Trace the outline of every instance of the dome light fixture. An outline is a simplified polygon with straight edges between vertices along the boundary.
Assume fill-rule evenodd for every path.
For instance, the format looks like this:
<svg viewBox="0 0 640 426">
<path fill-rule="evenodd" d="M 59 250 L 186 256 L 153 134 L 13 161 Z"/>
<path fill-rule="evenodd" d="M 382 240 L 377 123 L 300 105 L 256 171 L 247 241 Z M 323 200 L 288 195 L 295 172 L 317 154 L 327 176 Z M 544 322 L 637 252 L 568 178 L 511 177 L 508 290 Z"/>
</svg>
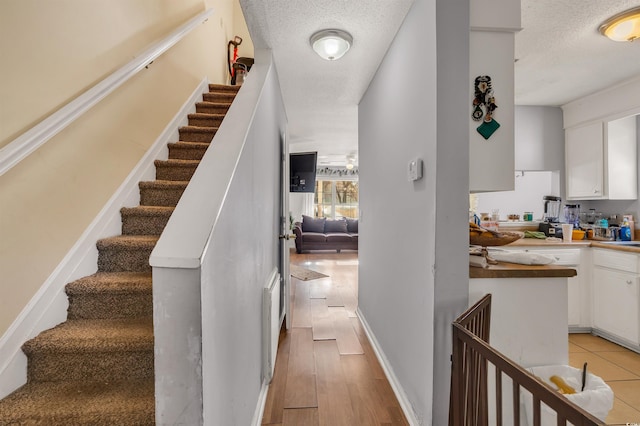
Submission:
<svg viewBox="0 0 640 426">
<path fill-rule="evenodd" d="M 606 20 L 599 28 L 599 32 L 603 35 L 615 41 L 632 41 L 640 37 L 640 7 L 637 7 L 620 13 Z"/>
<path fill-rule="evenodd" d="M 336 29 L 326 29 L 317 32 L 312 35 L 310 39 L 310 43 L 313 49 L 318 55 L 324 59 L 333 61 L 342 57 L 350 48 L 353 42 L 353 39 L 351 35 L 345 31 Z"/>
<path fill-rule="evenodd" d="M 346 156 L 346 158 L 347 162 L 345 167 L 346 167 L 347 170 L 353 170 L 355 166 L 355 164 L 354 164 L 356 159 L 354 154 L 350 154 Z"/>
</svg>

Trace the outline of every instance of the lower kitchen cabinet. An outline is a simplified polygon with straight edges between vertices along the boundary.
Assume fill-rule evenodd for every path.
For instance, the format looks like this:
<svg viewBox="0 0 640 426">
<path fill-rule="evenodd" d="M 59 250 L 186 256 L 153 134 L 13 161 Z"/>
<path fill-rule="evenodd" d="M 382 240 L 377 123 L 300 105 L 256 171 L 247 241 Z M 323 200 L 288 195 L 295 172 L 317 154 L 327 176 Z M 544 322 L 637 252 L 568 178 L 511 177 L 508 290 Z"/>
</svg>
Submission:
<svg viewBox="0 0 640 426">
<path fill-rule="evenodd" d="M 557 264 L 577 269 L 577 276 L 567 279 L 567 312 L 569 332 L 591 332 L 640 353 L 640 253 L 593 247 L 556 247 L 532 246 L 526 247 L 515 245 L 509 245 L 489 250 L 528 251 L 553 256 Z"/>
<path fill-rule="evenodd" d="M 639 255 L 616 251 L 594 249 L 593 256 L 592 281 L 593 285 L 593 327 L 596 333 L 603 332 L 605 337 L 609 337 L 621 343 L 637 347 L 640 345 L 640 278 Z"/>
<path fill-rule="evenodd" d="M 569 327 L 587 327 L 581 320 L 581 306 L 580 302 L 581 294 L 584 290 L 581 289 L 581 278 L 576 276 L 568 279 L 568 323 Z M 576 266 L 577 273 L 580 274 L 581 272 Z"/>
</svg>

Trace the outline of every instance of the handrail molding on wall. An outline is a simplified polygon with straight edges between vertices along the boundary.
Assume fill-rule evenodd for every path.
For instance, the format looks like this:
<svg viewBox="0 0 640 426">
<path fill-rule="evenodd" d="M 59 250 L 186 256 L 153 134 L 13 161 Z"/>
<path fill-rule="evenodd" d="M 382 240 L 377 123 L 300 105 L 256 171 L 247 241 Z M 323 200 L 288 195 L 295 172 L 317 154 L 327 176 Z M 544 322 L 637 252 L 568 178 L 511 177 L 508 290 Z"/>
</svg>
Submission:
<svg viewBox="0 0 640 426">
<path fill-rule="evenodd" d="M 8 144 L 0 149 L 0 176 L 5 173 L 53 137 L 136 74 L 172 47 L 199 25 L 207 21 L 214 11 L 210 8 L 195 16 L 164 38 L 152 44 L 142 53 L 122 67 L 72 101 Z"/>
</svg>

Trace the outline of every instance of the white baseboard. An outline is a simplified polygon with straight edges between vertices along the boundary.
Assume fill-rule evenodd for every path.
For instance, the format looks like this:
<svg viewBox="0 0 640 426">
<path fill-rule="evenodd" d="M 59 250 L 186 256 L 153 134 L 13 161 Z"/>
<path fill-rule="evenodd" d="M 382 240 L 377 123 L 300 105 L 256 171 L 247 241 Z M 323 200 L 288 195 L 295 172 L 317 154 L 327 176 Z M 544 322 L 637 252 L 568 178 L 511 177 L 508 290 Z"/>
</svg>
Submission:
<svg viewBox="0 0 640 426">
<path fill-rule="evenodd" d="M 255 410 L 253 418 L 251 422 L 251 426 L 260 426 L 261 424 L 264 413 L 267 397 L 269 386 L 267 382 L 263 380 L 260 393 L 258 399 L 257 405 Z"/>
<path fill-rule="evenodd" d="M 356 313 L 363 327 L 377 358 L 381 365 L 398 401 L 407 420 L 411 426 L 417 426 L 421 424 L 418 420 L 414 412 L 411 404 L 404 390 L 394 372 L 390 364 L 365 318 L 359 307 L 358 306 Z"/>
<path fill-rule="evenodd" d="M 154 160 L 168 158 L 167 142 L 179 140 L 178 128 L 187 124 L 187 114 L 195 111 L 195 104 L 202 99 L 202 93 L 208 92 L 209 80 L 205 77 L 157 139 L 71 249 L 18 316 L 0 340 L 0 398 L 3 398 L 26 382 L 27 360 L 21 349 L 23 343 L 45 330 L 53 327 L 65 320 L 68 302 L 64 289 L 67 283 L 96 272 L 98 255 L 96 244 L 98 239 L 119 234 L 121 230 L 120 208 L 124 206 L 135 206 L 139 204 L 139 181 L 155 179 L 155 171 Z"/>
</svg>

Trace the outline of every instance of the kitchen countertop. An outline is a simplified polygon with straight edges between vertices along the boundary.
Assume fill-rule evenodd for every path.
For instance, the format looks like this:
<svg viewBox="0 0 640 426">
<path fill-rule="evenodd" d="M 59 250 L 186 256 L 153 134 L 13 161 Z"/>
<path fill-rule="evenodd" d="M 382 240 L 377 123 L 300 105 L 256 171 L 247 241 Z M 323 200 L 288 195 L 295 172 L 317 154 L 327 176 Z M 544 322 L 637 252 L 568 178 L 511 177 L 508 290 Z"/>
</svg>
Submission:
<svg viewBox="0 0 640 426">
<path fill-rule="evenodd" d="M 497 265 L 491 265 L 487 268 L 473 267 L 469 266 L 469 278 L 538 278 L 561 277 L 572 277 L 577 275 L 575 269 L 554 265 L 524 265 L 501 262 Z M 536 247 L 541 248 L 583 248 L 588 247 L 601 248 L 625 252 L 640 253 L 640 247 L 631 247 L 622 245 L 610 244 L 601 241 L 593 240 L 587 240 L 573 241 L 569 243 L 558 240 L 547 240 L 531 238 L 523 238 L 507 245 L 495 247 L 499 249 L 503 247 L 527 249 Z"/>
<path fill-rule="evenodd" d="M 524 247 L 522 248 L 531 247 L 587 247 L 591 246 L 592 240 L 587 240 L 573 241 L 569 243 L 561 240 L 562 239 L 555 240 L 532 238 L 522 238 L 504 246 L 499 246 L 495 248 L 506 247 Z"/>
<path fill-rule="evenodd" d="M 505 246 L 499 246 L 495 248 L 506 247 L 512 248 L 516 247 L 524 249 L 531 247 L 542 247 L 546 248 L 553 247 L 572 248 L 594 247 L 627 252 L 640 253 L 640 247 L 631 247 L 622 245 L 606 243 L 606 242 L 595 240 L 585 240 L 573 241 L 569 243 L 564 242 L 561 240 L 556 241 L 554 240 L 545 240 L 533 238 L 523 238 Z"/>
<path fill-rule="evenodd" d="M 591 247 L 602 248 L 614 250 L 627 252 L 640 253 L 640 247 L 631 247 L 622 245 L 612 244 L 608 244 L 593 240 L 594 241 L 590 241 L 591 243 Z"/>
<path fill-rule="evenodd" d="M 485 268 L 475 267 L 469 266 L 469 277 L 472 278 L 560 278 L 564 277 L 569 278 L 577 275 L 576 270 L 568 267 L 555 265 L 526 265 L 500 262 L 496 265 L 490 265 Z"/>
</svg>

